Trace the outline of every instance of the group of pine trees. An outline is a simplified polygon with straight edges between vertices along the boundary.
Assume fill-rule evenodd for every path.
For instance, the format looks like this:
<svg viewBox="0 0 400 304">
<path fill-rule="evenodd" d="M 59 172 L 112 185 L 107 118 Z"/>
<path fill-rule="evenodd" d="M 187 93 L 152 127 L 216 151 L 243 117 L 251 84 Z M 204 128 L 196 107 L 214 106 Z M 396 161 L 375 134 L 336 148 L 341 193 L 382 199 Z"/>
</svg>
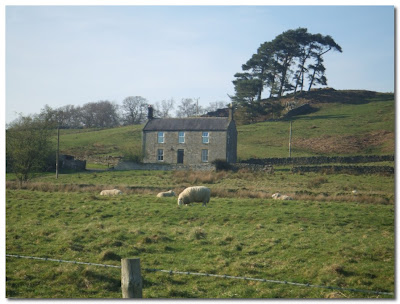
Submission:
<svg viewBox="0 0 400 304">
<path fill-rule="evenodd" d="M 323 55 L 331 50 L 342 52 L 341 48 L 330 35 L 325 36 L 320 34 L 310 34 L 306 28 L 298 28 L 298 29 L 286 31 L 279 35 L 274 40 L 262 43 L 255 54 L 241 67 L 243 71 L 234 75 L 235 79 L 233 82 L 235 91 L 235 95 L 231 97 L 233 101 L 243 106 L 259 103 L 261 101 L 263 92 L 269 91 L 269 97 L 280 97 L 289 92 L 295 93 L 304 91 L 307 86 L 309 91 L 314 85 L 327 85 Z"/>
</svg>

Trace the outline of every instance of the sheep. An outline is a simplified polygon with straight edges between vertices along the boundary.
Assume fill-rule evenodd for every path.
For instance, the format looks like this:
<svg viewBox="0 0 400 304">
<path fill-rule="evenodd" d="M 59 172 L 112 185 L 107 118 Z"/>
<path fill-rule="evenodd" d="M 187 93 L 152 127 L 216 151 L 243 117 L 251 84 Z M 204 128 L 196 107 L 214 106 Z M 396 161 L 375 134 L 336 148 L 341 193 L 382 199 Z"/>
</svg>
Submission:
<svg viewBox="0 0 400 304">
<path fill-rule="evenodd" d="M 157 197 L 170 197 L 175 196 L 175 195 L 174 191 L 170 190 L 166 192 L 161 192 L 157 194 Z"/>
<path fill-rule="evenodd" d="M 202 186 L 196 186 L 192 187 L 187 188 L 179 194 L 178 199 L 178 205 L 183 205 L 183 204 L 187 205 L 193 202 L 203 202 L 202 206 L 206 206 L 209 201 L 210 201 L 211 191 L 209 188 Z"/>
<path fill-rule="evenodd" d="M 122 191 L 117 189 L 114 189 L 110 190 L 102 190 L 100 193 L 100 195 L 107 196 L 111 196 L 118 195 L 122 194 Z"/>
<path fill-rule="evenodd" d="M 292 200 L 292 198 L 291 197 L 286 195 L 281 195 L 280 193 L 276 193 L 272 195 L 273 200 L 274 199 L 283 200 Z"/>
</svg>

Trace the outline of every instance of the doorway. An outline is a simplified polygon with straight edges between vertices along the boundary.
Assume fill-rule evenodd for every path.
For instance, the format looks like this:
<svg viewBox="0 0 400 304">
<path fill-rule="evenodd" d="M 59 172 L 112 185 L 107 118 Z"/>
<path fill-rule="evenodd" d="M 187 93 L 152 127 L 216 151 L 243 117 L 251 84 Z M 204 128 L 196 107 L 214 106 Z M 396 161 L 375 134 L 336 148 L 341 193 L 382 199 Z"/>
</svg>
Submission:
<svg viewBox="0 0 400 304">
<path fill-rule="evenodd" d="M 178 149 L 177 152 L 177 163 L 179 164 L 183 164 L 184 158 L 184 150 L 182 149 Z"/>
</svg>

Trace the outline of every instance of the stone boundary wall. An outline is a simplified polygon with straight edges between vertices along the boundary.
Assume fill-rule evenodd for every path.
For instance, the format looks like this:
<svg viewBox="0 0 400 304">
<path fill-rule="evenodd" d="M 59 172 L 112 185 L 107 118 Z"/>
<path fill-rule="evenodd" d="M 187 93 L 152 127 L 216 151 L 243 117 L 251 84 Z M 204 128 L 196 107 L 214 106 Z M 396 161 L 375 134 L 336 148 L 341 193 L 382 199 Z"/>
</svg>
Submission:
<svg viewBox="0 0 400 304">
<path fill-rule="evenodd" d="M 123 157 L 121 156 L 105 156 L 101 157 L 101 156 L 96 157 L 90 156 L 84 159 L 89 163 L 93 163 L 97 164 L 106 165 L 110 167 L 116 166 L 118 163 L 122 161 Z"/>
<path fill-rule="evenodd" d="M 78 171 L 82 171 L 86 170 L 86 161 L 84 160 L 79 160 L 74 158 L 74 156 L 68 155 L 59 155 L 59 163 L 60 169 L 70 169 Z"/>
<path fill-rule="evenodd" d="M 270 173 L 270 174 L 274 173 L 274 170 L 272 165 L 262 165 L 258 164 L 240 163 L 235 163 L 237 164 L 233 164 L 230 166 L 234 169 L 233 170 L 245 169 L 256 172 L 261 172 Z"/>
<path fill-rule="evenodd" d="M 368 163 L 373 162 L 394 161 L 394 155 L 359 155 L 357 156 L 324 156 L 304 157 L 282 158 L 274 158 L 254 159 L 254 158 L 242 161 L 241 163 L 255 164 L 262 165 L 306 165 L 334 163 Z"/>
<path fill-rule="evenodd" d="M 114 170 L 121 170 L 119 171 L 128 170 L 150 170 L 173 171 L 216 171 L 215 165 L 211 164 L 181 165 L 183 164 L 167 164 L 145 163 L 137 163 L 124 161 L 117 164 L 114 168 Z M 273 173 L 274 171 L 272 166 L 268 165 L 249 164 L 243 163 L 239 163 L 235 164 L 231 164 L 231 170 L 247 169 L 251 171 L 258 172 Z"/>
<path fill-rule="evenodd" d="M 184 165 L 180 164 L 168 164 L 146 163 L 138 163 L 125 161 L 121 161 L 113 168 L 116 170 L 150 170 L 173 171 L 191 171 L 189 170 L 198 171 L 215 171 L 215 166 L 211 164 Z"/>
<path fill-rule="evenodd" d="M 394 174 L 394 167 L 388 166 L 299 166 L 297 167 L 293 167 L 292 170 L 293 173 L 302 173 L 315 172 L 327 174 L 335 174 L 339 173 L 350 174 L 377 174 L 390 175 Z"/>
</svg>

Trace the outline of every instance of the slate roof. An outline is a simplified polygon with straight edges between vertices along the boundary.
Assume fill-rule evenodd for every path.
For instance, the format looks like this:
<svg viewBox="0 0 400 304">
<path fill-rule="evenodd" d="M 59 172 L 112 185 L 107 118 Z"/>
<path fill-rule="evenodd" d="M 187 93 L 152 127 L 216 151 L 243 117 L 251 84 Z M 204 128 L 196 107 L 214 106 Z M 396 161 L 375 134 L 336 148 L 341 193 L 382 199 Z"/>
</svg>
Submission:
<svg viewBox="0 0 400 304">
<path fill-rule="evenodd" d="M 227 130 L 230 122 L 227 117 L 197 117 L 195 118 L 154 118 L 148 121 L 142 131 L 223 131 Z"/>
</svg>

